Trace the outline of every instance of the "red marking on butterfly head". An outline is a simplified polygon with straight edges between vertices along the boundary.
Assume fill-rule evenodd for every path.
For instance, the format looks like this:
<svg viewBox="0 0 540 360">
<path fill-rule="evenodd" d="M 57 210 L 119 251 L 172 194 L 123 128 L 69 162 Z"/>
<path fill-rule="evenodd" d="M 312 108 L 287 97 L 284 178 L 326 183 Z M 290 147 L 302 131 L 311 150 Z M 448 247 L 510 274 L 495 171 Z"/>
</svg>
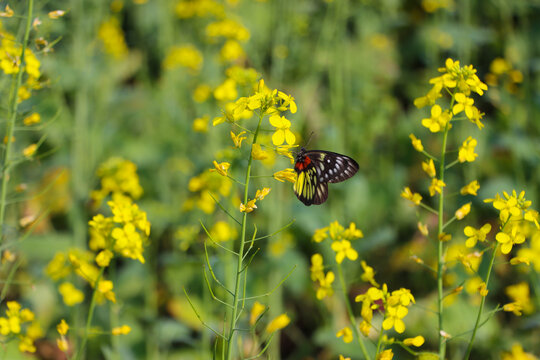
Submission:
<svg viewBox="0 0 540 360">
<path fill-rule="evenodd" d="M 297 161 L 295 165 L 295 169 L 299 171 L 301 171 L 308 167 L 308 165 L 312 162 L 310 158 L 307 156 L 306 156 L 302 159 L 298 159 L 297 157 Z"/>
</svg>

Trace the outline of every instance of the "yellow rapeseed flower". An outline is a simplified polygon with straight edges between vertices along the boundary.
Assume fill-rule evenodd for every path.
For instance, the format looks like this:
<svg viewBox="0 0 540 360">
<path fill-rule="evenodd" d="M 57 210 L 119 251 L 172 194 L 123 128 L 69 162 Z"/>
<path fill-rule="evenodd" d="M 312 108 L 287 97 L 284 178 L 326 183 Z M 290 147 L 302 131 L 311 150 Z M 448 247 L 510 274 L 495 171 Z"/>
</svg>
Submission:
<svg viewBox="0 0 540 360">
<path fill-rule="evenodd" d="M 536 356 L 531 353 L 527 353 L 525 352 L 520 344 L 517 343 L 512 346 L 511 352 L 504 352 L 501 357 L 501 360 L 539 360 Z"/>
<path fill-rule="evenodd" d="M 290 318 L 285 314 L 281 314 L 272 320 L 268 325 L 266 331 L 267 333 L 271 333 L 284 328 L 290 323 Z"/>
<path fill-rule="evenodd" d="M 266 308 L 266 306 L 262 304 L 257 301 L 255 301 L 251 310 L 250 315 L 250 319 L 249 323 L 253 326 L 264 311 Z"/>
<path fill-rule="evenodd" d="M 66 335 L 69 329 L 69 326 L 63 318 L 60 323 L 57 326 L 57 330 L 60 335 Z"/>
<path fill-rule="evenodd" d="M 26 157 L 32 157 L 35 153 L 38 147 L 37 144 L 31 144 L 23 150 L 23 155 Z"/>
<path fill-rule="evenodd" d="M 127 55 L 129 51 L 127 45 L 125 41 L 124 36 L 119 20 L 114 17 L 112 17 L 100 24 L 98 31 L 98 37 L 103 44 L 105 52 L 111 55 L 116 59 L 121 59 Z"/>
<path fill-rule="evenodd" d="M 204 133 L 208 131 L 208 128 L 209 116 L 207 115 L 200 117 L 193 120 L 192 127 L 193 131 L 197 132 Z"/>
<path fill-rule="evenodd" d="M 116 336 L 121 335 L 126 335 L 130 333 L 131 331 L 131 327 L 127 325 L 121 325 L 123 326 L 113 328 L 111 332 L 113 336 L 114 335 Z"/>
<path fill-rule="evenodd" d="M 249 213 L 253 211 L 253 210 L 257 208 L 256 204 L 257 199 L 251 199 L 253 200 L 249 200 L 246 204 L 241 203 L 239 208 L 241 213 L 242 212 Z"/>
<path fill-rule="evenodd" d="M 336 263 L 341 264 L 345 258 L 347 258 L 352 261 L 354 261 L 358 258 L 358 254 L 356 250 L 352 247 L 350 241 L 346 240 L 339 241 L 334 241 L 331 246 L 332 250 L 336 251 Z"/>
<path fill-rule="evenodd" d="M 271 188 L 268 188 L 264 187 L 264 188 L 260 190 L 258 189 L 256 192 L 255 199 L 259 200 L 263 200 L 269 193 L 271 190 Z"/>
<path fill-rule="evenodd" d="M 452 118 L 452 114 L 448 111 L 443 112 L 441 107 L 438 105 L 434 105 L 431 109 L 431 118 L 424 118 L 422 121 L 422 125 L 427 128 L 433 133 L 436 133 L 444 130 L 449 122 L 450 122 Z"/>
<path fill-rule="evenodd" d="M 420 139 L 416 138 L 414 134 L 410 134 L 409 136 L 411 140 L 413 146 L 415 150 L 419 152 L 423 152 L 424 150 L 423 144 L 422 143 Z"/>
<path fill-rule="evenodd" d="M 468 203 L 464 205 L 457 210 L 456 209 L 455 215 L 458 220 L 461 220 L 470 213 L 471 207 L 471 203 Z"/>
<path fill-rule="evenodd" d="M 428 176 L 432 178 L 436 176 L 436 171 L 434 163 L 435 162 L 431 159 L 425 160 L 427 161 L 422 162 L 422 168 L 428 175 Z"/>
<path fill-rule="evenodd" d="M 194 90 L 192 94 L 193 100 L 199 103 L 205 102 L 208 99 L 212 92 L 212 90 L 210 86 L 206 84 L 199 84 Z"/>
<path fill-rule="evenodd" d="M 469 194 L 472 195 L 477 196 L 477 192 L 480 187 L 480 186 L 477 180 L 474 180 L 465 186 L 460 189 L 460 193 L 461 195 L 465 195 Z"/>
<path fill-rule="evenodd" d="M 353 337 L 352 330 L 348 326 L 343 328 L 336 333 L 336 337 L 338 338 L 343 337 L 343 341 L 346 343 L 350 343 L 353 341 Z"/>
<path fill-rule="evenodd" d="M 83 302 L 84 300 L 84 293 L 75 287 L 72 283 L 68 282 L 63 282 L 59 287 L 59 291 L 63 298 L 63 302 L 68 306 L 73 306 Z"/>
<path fill-rule="evenodd" d="M 228 172 L 228 170 L 230 167 L 230 163 L 226 162 L 218 163 L 218 162 L 214 160 L 213 162 L 214 168 L 209 170 L 211 171 L 209 172 L 216 172 L 221 175 L 223 176 L 227 176 Z"/>
<path fill-rule="evenodd" d="M 399 196 L 403 197 L 403 198 L 411 201 L 413 205 L 420 205 L 421 199 L 422 201 L 422 196 L 418 193 L 413 193 L 409 187 L 406 187 Z"/>
<path fill-rule="evenodd" d="M 442 188 L 446 186 L 446 185 L 443 181 L 436 178 L 433 178 L 430 186 L 429 189 L 430 196 L 434 196 L 437 193 L 441 194 L 442 190 Z"/>
<path fill-rule="evenodd" d="M 420 335 L 413 338 L 407 338 L 403 340 L 403 343 L 406 345 L 412 345 L 416 347 L 419 347 L 423 345 L 425 341 L 424 337 Z"/>
<path fill-rule="evenodd" d="M 269 119 L 271 125 L 275 127 L 276 129 L 275 133 L 272 136 L 272 141 L 274 145 L 281 145 L 285 142 L 290 145 L 294 145 L 296 140 L 295 136 L 290 129 L 291 123 L 289 120 L 282 116 L 276 115 L 272 115 Z"/>
<path fill-rule="evenodd" d="M 311 265 L 310 269 L 311 277 L 312 281 L 317 281 L 325 276 L 324 273 L 323 258 L 321 254 L 315 253 L 317 254 L 312 255 L 311 260 Z"/>
<path fill-rule="evenodd" d="M 243 131 L 237 134 L 231 131 L 230 134 L 232 140 L 236 148 L 240 148 L 243 140 L 247 139 L 246 138 L 245 136 L 241 136 L 243 135 L 247 132 L 245 131 Z"/>
<path fill-rule="evenodd" d="M 486 223 L 479 229 L 478 230 L 470 226 L 466 226 L 464 230 L 464 233 L 468 238 L 465 244 L 468 248 L 471 248 L 475 246 L 478 240 L 479 241 L 484 242 L 492 227 L 490 223 Z"/>
<path fill-rule="evenodd" d="M 23 124 L 26 126 L 30 126 L 41 122 L 41 117 L 39 113 L 32 113 L 32 114 L 23 119 Z"/>
<path fill-rule="evenodd" d="M 335 275 L 332 271 L 328 271 L 326 275 L 325 276 L 321 276 L 318 278 L 319 284 L 319 288 L 317 289 L 316 296 L 318 300 L 321 300 L 328 296 L 331 296 L 333 293 L 332 283 L 333 283 L 335 279 Z"/>
<path fill-rule="evenodd" d="M 460 163 L 467 162 L 473 162 L 476 158 L 479 155 L 474 152 L 474 151 L 477 144 L 477 140 L 469 136 L 463 143 L 461 147 L 459 149 L 458 159 Z"/>
<path fill-rule="evenodd" d="M 297 182 L 296 181 L 297 174 L 294 169 L 290 168 L 287 168 L 287 169 L 279 171 L 273 174 L 273 177 L 277 180 L 282 182 L 287 181 L 293 183 Z"/>
<path fill-rule="evenodd" d="M 266 151 L 261 148 L 260 144 L 255 143 L 255 144 L 252 145 L 251 154 L 253 159 L 256 160 L 264 160 L 268 159 L 269 155 Z"/>
<path fill-rule="evenodd" d="M 202 66 L 203 62 L 203 55 L 194 45 L 190 44 L 185 44 L 187 45 L 173 46 L 169 48 L 165 57 L 163 61 L 162 65 L 165 70 L 170 70 L 175 69 L 180 67 L 184 67 L 195 73 L 199 72 Z"/>
</svg>

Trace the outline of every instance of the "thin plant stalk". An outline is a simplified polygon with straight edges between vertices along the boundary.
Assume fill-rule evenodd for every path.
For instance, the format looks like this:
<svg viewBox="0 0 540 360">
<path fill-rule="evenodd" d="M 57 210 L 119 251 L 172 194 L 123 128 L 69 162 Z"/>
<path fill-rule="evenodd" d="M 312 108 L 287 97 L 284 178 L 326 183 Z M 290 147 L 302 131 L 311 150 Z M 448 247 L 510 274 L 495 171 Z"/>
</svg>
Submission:
<svg viewBox="0 0 540 360">
<path fill-rule="evenodd" d="M 97 278 L 95 282 L 91 302 L 89 308 L 84 332 L 81 343 L 76 353 L 75 360 L 78 360 L 84 357 L 85 349 L 89 334 L 93 317 L 93 315 L 97 299 L 98 287 L 103 275 L 105 267 L 101 267 L 100 271 Z"/>
<path fill-rule="evenodd" d="M 10 90 L 8 109 L 8 118 L 6 130 L 6 143 L 1 173 L 2 177 L 0 196 L 0 245 L 3 241 L 4 237 L 4 226 L 6 205 L 6 200 L 8 189 L 8 185 L 12 163 L 11 164 L 12 141 L 18 109 L 18 93 L 22 83 L 22 78 L 26 64 L 24 60 L 30 33 L 33 14 L 33 10 L 34 0 L 29 0 L 28 2 L 26 23 L 24 37 L 23 37 L 19 68 L 13 79 Z"/>
<path fill-rule="evenodd" d="M 466 354 L 463 360 L 468 360 L 471 352 L 477 331 L 478 330 L 486 299 L 486 296 L 482 296 L 481 303 L 479 308 L 477 317 L 473 331 L 468 346 Z M 497 241 L 497 244 L 492 254 L 489 265 L 487 273 L 485 283 L 487 289 L 487 285 L 488 286 L 492 269 L 493 267 L 495 257 L 500 245 Z"/>
<path fill-rule="evenodd" d="M 444 305 L 443 307 L 444 295 L 443 279 L 444 271 L 444 243 L 441 239 L 444 229 L 444 187 L 442 187 L 439 195 L 438 214 L 437 250 L 437 280 L 438 302 L 438 325 L 439 347 L 439 359 L 445 359 L 446 347 L 446 339 L 443 330 L 443 315 Z M 448 133 L 450 129 L 450 119 L 444 129 L 439 168 L 439 177 L 440 181 L 444 182 L 446 166 L 445 161 Z M 449 108 L 452 109 L 455 101 L 456 90 L 452 95 L 451 103 Z"/>
<path fill-rule="evenodd" d="M 442 333 L 443 329 L 443 307 L 444 293 L 443 285 L 444 263 L 444 244 L 440 237 L 444 229 L 444 186 L 441 190 L 439 198 L 438 217 L 438 227 L 437 248 L 437 278 L 438 300 L 438 314 L 439 358 L 445 360 L 446 340 Z M 444 131 L 442 148 L 440 160 L 440 168 L 439 179 L 444 182 L 445 168 L 445 157 L 447 140 L 449 128 L 448 124 L 447 124 Z"/>
<path fill-rule="evenodd" d="M 243 262 L 243 256 L 246 240 L 247 215 L 244 211 L 242 219 L 241 235 L 238 253 L 238 257 L 235 278 L 235 284 L 233 296 L 233 304 L 232 315 L 230 321 L 230 326 L 227 340 L 227 350 L 225 359 L 227 360 L 232 359 L 233 351 L 234 337 L 239 307 L 239 299 Z M 250 150 L 245 178 L 244 197 L 244 204 L 247 204 L 252 161 L 252 153 Z M 257 127 L 255 131 L 250 149 L 251 149 L 256 142 L 264 114 L 264 109 L 261 108 L 259 114 L 259 118 Z"/>
<path fill-rule="evenodd" d="M 348 296 L 347 291 L 346 284 L 341 266 L 338 262 L 337 266 L 339 279 L 341 288 L 350 322 L 356 336 L 363 355 L 366 360 L 370 360 L 370 357 L 368 353 L 357 325 Z"/>
</svg>

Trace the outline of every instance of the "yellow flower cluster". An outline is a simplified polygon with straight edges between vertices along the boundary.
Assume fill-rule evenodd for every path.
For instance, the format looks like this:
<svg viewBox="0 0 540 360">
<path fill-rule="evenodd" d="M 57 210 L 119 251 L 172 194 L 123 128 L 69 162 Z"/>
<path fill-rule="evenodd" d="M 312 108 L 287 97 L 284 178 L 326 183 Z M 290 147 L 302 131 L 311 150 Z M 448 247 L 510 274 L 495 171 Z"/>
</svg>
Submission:
<svg viewBox="0 0 540 360">
<path fill-rule="evenodd" d="M 328 226 L 317 230 L 316 229 L 313 239 L 316 242 L 320 242 L 329 237 L 332 241 L 331 247 L 336 253 L 336 263 L 341 264 L 346 257 L 353 262 L 358 258 L 358 254 L 351 244 L 351 240 L 362 238 L 363 234 L 361 230 L 357 229 L 355 223 L 351 222 L 348 229 L 346 229 L 336 221 L 335 221 Z"/>
<path fill-rule="evenodd" d="M 518 195 L 514 189 L 511 195 L 503 191 L 503 198 L 497 193 L 495 198 L 483 200 L 486 202 L 492 203 L 493 207 L 499 211 L 499 217 L 501 224 L 499 231 L 495 237 L 497 241 L 501 246 L 501 251 L 504 255 L 510 253 L 514 245 L 524 243 L 527 237 L 531 235 L 530 225 L 534 225 L 537 232 L 540 228 L 539 221 L 539 213 L 535 210 L 529 209 L 531 202 L 525 199 L 525 192 L 523 191 Z"/>
<path fill-rule="evenodd" d="M 495 87 L 499 85 L 503 85 L 506 90 L 510 93 L 515 94 L 518 90 L 518 84 L 522 83 L 524 78 L 523 73 L 519 70 L 514 68 L 511 63 L 507 60 L 503 58 L 495 58 L 490 65 L 490 71 L 485 77 L 486 83 L 491 86 Z"/>
<path fill-rule="evenodd" d="M 137 168 L 135 164 L 130 161 L 121 158 L 113 157 L 102 164 L 98 169 L 96 173 L 101 180 L 100 181 L 101 188 L 91 192 L 90 196 L 93 201 L 96 208 L 99 207 L 104 199 L 111 194 L 124 194 L 129 196 L 134 199 L 138 199 L 143 194 L 143 190 L 139 182 L 139 178 L 137 174 Z"/>
<path fill-rule="evenodd" d="M 115 17 L 111 17 L 100 25 L 98 31 L 98 39 L 102 42 L 105 52 L 111 55 L 115 59 L 119 60 L 125 57 L 129 52 L 119 20 Z"/>
<path fill-rule="evenodd" d="M 167 54 L 164 59 L 162 65 L 165 70 L 170 70 L 175 69 L 180 67 L 184 67 L 188 69 L 193 73 L 198 73 L 202 66 L 203 62 L 203 55 L 195 46 L 191 44 L 179 46 L 173 46 L 168 50 Z"/>
<path fill-rule="evenodd" d="M 231 182 L 220 173 L 218 173 L 216 168 L 216 172 L 212 172 L 206 171 L 198 175 L 191 178 L 188 184 L 188 190 L 194 194 L 186 200 L 183 205 L 184 210 L 188 211 L 196 207 L 203 211 L 204 213 L 209 214 L 213 213 L 216 207 L 216 200 L 229 195 L 231 191 L 232 186 Z M 224 165 L 221 169 L 225 170 Z"/>
<path fill-rule="evenodd" d="M 0 68 L 6 75 L 18 73 L 21 63 L 22 46 L 16 43 L 16 38 L 10 33 L 0 28 Z M 24 71 L 26 74 L 26 78 L 24 83 L 19 89 L 18 98 L 19 102 L 27 99 L 30 97 L 32 89 L 40 89 L 41 85 L 38 80 L 41 75 L 40 65 L 42 65 L 30 48 L 26 48 L 24 58 Z"/>
<path fill-rule="evenodd" d="M 182 19 L 197 17 L 203 18 L 213 16 L 218 17 L 222 17 L 225 11 L 223 6 L 220 2 L 213 0 L 183 0 L 178 2 L 175 8 L 175 12 L 178 17 Z"/>
<path fill-rule="evenodd" d="M 113 215 L 110 217 L 105 217 L 101 214 L 96 215 L 89 223 L 91 236 L 89 246 L 94 251 L 99 251 L 95 259 L 97 264 L 102 267 L 107 267 L 115 254 L 125 257 L 138 260 L 143 264 L 145 261 L 143 256 L 144 246 L 147 243 L 150 232 L 150 223 L 148 222 L 146 213 L 140 210 L 137 204 L 134 204 L 130 198 L 119 194 L 115 194 L 112 201 L 107 203 L 111 209 Z"/>
<path fill-rule="evenodd" d="M 405 324 L 402 319 L 408 314 L 408 307 L 415 303 L 415 300 L 409 289 L 402 288 L 389 293 L 386 284 L 383 284 L 382 288 L 374 287 L 370 287 L 363 295 L 358 295 L 355 299 L 356 302 L 362 302 L 361 316 L 363 320 L 360 325 L 360 329 L 364 335 L 368 336 L 370 330 L 372 326 L 373 312 L 375 310 L 383 313 L 384 317 L 382 325 L 382 329 L 387 330 L 394 328 L 396 332 L 401 333 L 405 332 Z"/>
<path fill-rule="evenodd" d="M 18 347 L 20 352 L 36 352 L 36 348 L 34 344 L 35 340 L 43 336 L 43 332 L 35 318 L 34 314 L 31 310 L 24 308 L 16 301 L 7 301 L 6 317 L 0 317 L 0 337 L 3 343 L 12 339 L 19 339 Z"/>
</svg>

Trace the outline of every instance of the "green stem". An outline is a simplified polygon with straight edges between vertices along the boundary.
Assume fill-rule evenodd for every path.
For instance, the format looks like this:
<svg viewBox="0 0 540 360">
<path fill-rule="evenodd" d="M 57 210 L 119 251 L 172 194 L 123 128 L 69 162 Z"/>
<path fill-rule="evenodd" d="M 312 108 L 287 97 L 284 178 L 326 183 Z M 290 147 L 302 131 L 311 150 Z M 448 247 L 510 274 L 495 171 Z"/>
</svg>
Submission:
<svg viewBox="0 0 540 360">
<path fill-rule="evenodd" d="M 233 353 L 234 336 L 237 320 L 239 303 L 238 302 L 240 289 L 241 277 L 243 262 L 243 256 L 246 237 L 247 213 L 243 212 L 241 236 L 238 255 L 237 267 L 235 277 L 235 283 L 233 299 L 233 306 L 230 326 L 228 338 L 226 339 L 227 343 L 227 350 L 225 360 L 232 359 Z M 243 204 L 247 204 L 248 200 L 248 194 L 252 162 L 252 153 L 250 149 L 248 162 L 245 179 L 244 196 Z M 259 118 L 257 127 L 253 137 L 251 149 L 256 142 L 264 114 L 264 109 L 261 108 L 259 114 Z"/>
<path fill-rule="evenodd" d="M 105 268 L 101 267 L 97 278 L 94 284 L 92 297 L 90 305 L 88 312 L 85 329 L 81 344 L 79 348 L 76 353 L 75 360 L 78 360 L 82 358 L 85 351 L 85 347 L 88 339 L 88 335 L 90 331 L 92 319 L 93 319 L 93 315 L 96 303 L 97 295 L 98 291 L 98 287 L 103 275 Z"/>
<path fill-rule="evenodd" d="M 469 342 L 466 354 L 464 360 L 468 359 L 472 350 L 473 344 L 475 339 L 476 333 L 479 327 L 480 321 L 485 303 L 486 296 L 482 296 L 481 302 L 478 313 L 477 317 L 471 338 Z M 497 244 L 493 252 L 488 269 L 485 282 L 486 286 L 486 290 L 489 283 L 490 277 L 494 262 L 495 257 L 499 247 L 500 243 L 497 242 Z"/>
<path fill-rule="evenodd" d="M 442 333 L 443 329 L 443 301 L 444 297 L 443 286 L 444 264 L 444 243 L 440 240 L 440 236 L 443 232 L 444 228 L 444 186 L 441 190 L 439 197 L 438 218 L 438 235 L 436 240 L 437 242 L 437 278 L 438 300 L 438 313 L 439 359 L 444 360 L 445 358 L 446 344 L 446 340 Z M 440 160 L 440 172 L 439 176 L 441 181 L 444 181 L 445 169 L 445 158 L 447 141 L 449 129 L 448 123 L 447 123 L 444 131 L 442 148 Z"/>
<path fill-rule="evenodd" d="M 14 132 L 15 122 L 17 117 L 18 105 L 18 93 L 22 83 L 22 77 L 24 72 L 25 62 L 25 55 L 30 33 L 33 14 L 34 0 L 29 0 L 28 3 L 26 23 L 20 58 L 20 62 L 18 72 L 14 77 L 10 91 L 9 98 L 8 118 L 6 132 L 6 136 L 7 142 L 5 148 L 4 156 L 1 173 L 2 173 L 2 180 L 0 194 L 0 243 L 2 243 L 4 238 L 4 225 L 6 205 L 6 200 L 11 167 L 12 166 L 11 162 L 12 140 Z"/>
<path fill-rule="evenodd" d="M 338 271 L 338 275 L 343 296 L 346 306 L 347 311 L 351 325 L 357 338 L 363 355 L 366 360 L 370 360 L 370 357 L 368 353 L 357 325 L 352 309 L 347 292 L 347 289 L 341 266 L 338 262 L 337 267 Z"/>
</svg>

